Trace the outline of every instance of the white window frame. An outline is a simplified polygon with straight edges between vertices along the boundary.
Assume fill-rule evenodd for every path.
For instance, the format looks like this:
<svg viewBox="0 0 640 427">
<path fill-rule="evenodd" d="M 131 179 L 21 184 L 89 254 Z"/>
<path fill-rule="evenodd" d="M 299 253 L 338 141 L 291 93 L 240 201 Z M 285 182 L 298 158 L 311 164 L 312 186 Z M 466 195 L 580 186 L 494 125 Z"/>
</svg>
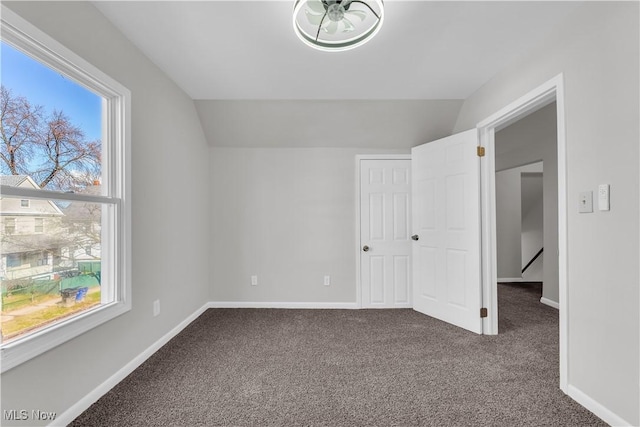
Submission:
<svg viewBox="0 0 640 427">
<path fill-rule="evenodd" d="M 37 234 L 43 234 L 45 231 L 44 222 L 44 218 L 42 217 L 35 217 L 34 220 L 34 233 Z M 37 229 L 40 228 L 40 230 Z"/>
<path fill-rule="evenodd" d="M 77 194 L 18 187 L 0 186 L 0 193 L 4 196 L 42 200 L 57 200 L 99 203 L 103 206 L 102 234 L 103 256 L 103 305 L 74 316 L 0 346 L 1 358 L 0 369 L 2 373 L 114 318 L 131 310 L 131 262 L 130 151 L 131 134 L 130 129 L 131 94 L 128 89 L 7 8 L 1 5 L 1 37 L 3 41 L 99 95 L 103 97 L 103 158 L 102 163 L 104 195 Z"/>
<path fill-rule="evenodd" d="M 4 228 L 4 233 L 9 234 L 15 234 L 17 229 L 17 224 L 16 217 L 6 217 L 4 220 L 3 224 Z M 10 231 L 9 233 L 8 229 L 12 229 L 11 233 Z M 2 194 L 1 190 L 0 194 Z"/>
<path fill-rule="evenodd" d="M 28 199 L 22 199 L 21 198 L 20 203 L 21 208 L 29 208 L 30 206 L 30 200 Z M 23 202 L 26 202 L 25 206 L 24 204 L 23 206 Z"/>
</svg>

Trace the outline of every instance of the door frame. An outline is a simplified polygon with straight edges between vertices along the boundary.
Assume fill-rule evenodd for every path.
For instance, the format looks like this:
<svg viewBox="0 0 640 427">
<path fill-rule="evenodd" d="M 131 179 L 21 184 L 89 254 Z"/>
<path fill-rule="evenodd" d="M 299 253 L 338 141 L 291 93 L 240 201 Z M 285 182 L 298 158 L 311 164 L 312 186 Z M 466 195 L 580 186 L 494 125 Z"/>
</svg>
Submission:
<svg viewBox="0 0 640 427">
<path fill-rule="evenodd" d="M 565 120 L 564 77 L 561 73 L 508 105 L 477 124 L 479 143 L 489 153 L 481 163 L 481 210 L 482 248 L 481 252 L 483 307 L 488 308 L 488 317 L 483 320 L 483 333 L 491 335 L 498 333 L 497 268 L 496 228 L 495 161 L 495 133 L 531 113 L 554 101 L 556 102 L 557 126 L 558 194 L 558 246 L 559 268 L 559 333 L 560 389 L 567 394 L 568 380 L 568 339 L 569 335 L 568 314 L 568 291 L 567 258 L 568 245 L 567 224 L 568 217 L 567 202 L 567 174 Z"/>
<path fill-rule="evenodd" d="M 363 308 L 362 303 L 361 263 L 360 260 L 361 224 L 361 218 L 360 195 L 361 184 L 360 180 L 361 176 L 361 160 L 411 160 L 411 153 L 407 154 L 363 154 L 354 156 L 356 165 L 355 170 L 355 192 L 356 196 L 355 205 L 356 220 L 355 235 L 356 240 L 355 244 L 356 274 L 356 303 L 358 308 Z M 412 288 L 409 290 L 410 294 L 413 290 Z"/>
</svg>

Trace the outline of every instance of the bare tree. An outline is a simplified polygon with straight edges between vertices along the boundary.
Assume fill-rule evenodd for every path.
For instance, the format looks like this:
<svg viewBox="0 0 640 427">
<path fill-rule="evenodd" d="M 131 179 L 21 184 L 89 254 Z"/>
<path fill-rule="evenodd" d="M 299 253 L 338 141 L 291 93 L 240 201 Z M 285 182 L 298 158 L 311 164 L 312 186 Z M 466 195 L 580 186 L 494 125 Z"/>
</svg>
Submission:
<svg viewBox="0 0 640 427">
<path fill-rule="evenodd" d="M 44 188 L 52 183 L 55 188 L 69 189 L 76 186 L 82 177 L 96 172 L 99 168 L 101 157 L 101 146 L 100 141 L 87 141 L 82 130 L 72 124 L 68 117 L 61 111 L 54 110 L 46 125 L 46 132 L 42 132 L 40 145 L 42 162 L 39 169 L 33 172 L 34 177 L 39 183 L 40 187 Z"/>
<path fill-rule="evenodd" d="M 0 90 L 0 109 L 2 148 L 0 155 L 2 162 L 0 171 L 4 174 L 16 175 L 29 173 L 27 166 L 35 153 L 39 138 L 40 124 L 42 120 L 42 106 L 32 106 L 26 98 L 12 95 L 11 91 L 1 85 Z"/>
<path fill-rule="evenodd" d="M 76 191 L 91 184 L 93 180 L 100 176 L 101 156 L 101 140 L 88 141 L 82 129 L 72 123 L 69 117 L 59 110 L 55 110 L 45 118 L 42 106 L 32 106 L 25 97 L 15 96 L 3 86 L 1 90 L 0 110 L 1 120 L 2 151 L 0 155 L 2 160 L 0 173 L 16 175 L 22 174 L 29 175 L 43 188 Z"/>
</svg>

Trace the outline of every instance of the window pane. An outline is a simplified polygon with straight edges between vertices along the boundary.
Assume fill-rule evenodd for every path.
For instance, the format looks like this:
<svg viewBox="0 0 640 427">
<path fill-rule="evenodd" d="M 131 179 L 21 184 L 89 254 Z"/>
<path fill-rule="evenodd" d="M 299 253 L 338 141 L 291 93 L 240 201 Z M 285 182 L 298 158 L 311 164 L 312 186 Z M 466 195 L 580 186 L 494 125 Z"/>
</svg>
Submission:
<svg viewBox="0 0 640 427">
<path fill-rule="evenodd" d="M 44 230 L 44 218 L 34 218 L 35 225 L 34 230 L 37 233 L 42 233 Z"/>
<path fill-rule="evenodd" d="M 25 213 L 19 198 L 3 197 L 0 201 L 0 218 L 5 223 L 1 233 L 2 243 L 0 257 L 0 280 L 2 296 L 2 339 L 5 343 L 19 338 L 29 332 L 49 326 L 59 321 L 114 301 L 113 292 L 106 288 L 102 280 L 103 263 L 102 224 L 112 206 L 95 203 L 52 200 L 31 200 L 29 211 Z M 7 217 L 16 209 L 23 209 L 22 215 L 18 217 Z M 6 220 L 13 220 L 13 232 L 8 234 Z"/>
<path fill-rule="evenodd" d="M 0 73 L 2 77 L 0 111 L 2 119 L 0 175 L 30 178 L 38 188 L 56 191 L 78 191 L 102 181 L 102 118 L 103 98 L 2 41 L 0 55 Z M 30 200 L 21 200 L 21 207 L 28 208 Z"/>
<path fill-rule="evenodd" d="M 15 233 L 16 222 L 15 218 L 7 217 L 2 216 L 2 217 L 4 228 L 3 227 L 5 234 L 10 235 Z"/>
</svg>

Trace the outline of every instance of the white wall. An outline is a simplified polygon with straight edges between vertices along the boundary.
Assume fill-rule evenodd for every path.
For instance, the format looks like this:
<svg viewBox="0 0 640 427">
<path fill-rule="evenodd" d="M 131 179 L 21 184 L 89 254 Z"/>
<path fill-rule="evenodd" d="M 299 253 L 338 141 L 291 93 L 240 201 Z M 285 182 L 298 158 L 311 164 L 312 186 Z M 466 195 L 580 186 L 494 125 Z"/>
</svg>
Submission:
<svg viewBox="0 0 640 427">
<path fill-rule="evenodd" d="M 356 195 L 355 156 L 359 154 L 398 153 L 403 151 L 347 148 L 212 148 L 211 153 L 212 175 L 210 190 L 216 220 L 212 225 L 211 239 L 213 243 L 211 264 L 214 301 L 356 303 L 356 231 L 355 227 Z M 331 275 L 331 286 L 323 286 L 323 275 Z M 250 286 L 250 275 L 258 275 L 258 286 Z"/>
<path fill-rule="evenodd" d="M 521 231 L 521 182 L 520 178 L 521 172 L 519 168 L 496 172 L 495 184 L 496 188 L 496 235 L 497 257 L 497 272 L 499 281 L 511 281 L 515 279 L 521 279 L 521 259 Z"/>
<path fill-rule="evenodd" d="M 55 3 L 51 2 L 3 2 L 16 12 L 130 89 L 132 93 L 132 240 L 133 290 L 131 311 L 44 354 L 2 374 L 2 410 L 17 409 L 52 411 L 60 414 L 77 402 L 209 300 L 208 270 L 210 206 L 209 199 L 209 151 L 192 100 L 151 63 L 88 2 Z M 162 313 L 157 317 L 152 317 L 152 301 L 161 299 Z M 70 361 L 74 361 L 72 376 L 68 368 Z M 3 425 L 12 425 L 9 421 L 3 421 Z M 38 424 L 31 419 L 28 424 Z"/>
<path fill-rule="evenodd" d="M 542 173 L 521 173 L 522 214 L 521 241 L 522 263 L 522 269 L 527 265 L 544 245 L 544 214 L 543 191 L 543 177 Z M 525 281 L 539 282 L 544 282 L 544 251 L 527 269 L 522 276 Z"/>
<path fill-rule="evenodd" d="M 222 147 L 289 147 L 298 148 L 331 147 L 337 148 L 352 147 L 388 149 L 392 148 L 405 149 L 450 135 L 462 104 L 461 100 L 336 100 L 195 100 L 196 106 L 206 136 L 211 146 Z"/>
<path fill-rule="evenodd" d="M 356 154 L 409 153 L 410 147 L 451 134 L 462 100 L 430 101 L 255 101 L 221 101 L 197 100 L 196 107 L 210 145 L 212 170 L 210 191 L 215 219 L 212 224 L 212 301 L 356 303 L 356 239 L 355 220 L 356 198 L 355 158 Z M 331 275 L 331 286 L 323 286 L 323 275 Z M 258 275 L 258 286 L 250 286 L 251 275 Z"/>
<path fill-rule="evenodd" d="M 638 26 L 639 4 L 635 2 L 588 2 L 538 51 L 507 68 L 465 101 L 456 126 L 457 130 L 468 129 L 515 100 L 560 73 L 564 74 L 566 123 L 568 206 L 568 324 L 569 392 L 614 417 L 617 421 L 640 425 L 639 406 L 639 250 L 639 90 L 639 33 Z M 578 192 L 596 190 L 599 183 L 611 184 L 611 212 L 577 213 Z M 553 169 L 545 162 L 545 173 Z"/>
</svg>

